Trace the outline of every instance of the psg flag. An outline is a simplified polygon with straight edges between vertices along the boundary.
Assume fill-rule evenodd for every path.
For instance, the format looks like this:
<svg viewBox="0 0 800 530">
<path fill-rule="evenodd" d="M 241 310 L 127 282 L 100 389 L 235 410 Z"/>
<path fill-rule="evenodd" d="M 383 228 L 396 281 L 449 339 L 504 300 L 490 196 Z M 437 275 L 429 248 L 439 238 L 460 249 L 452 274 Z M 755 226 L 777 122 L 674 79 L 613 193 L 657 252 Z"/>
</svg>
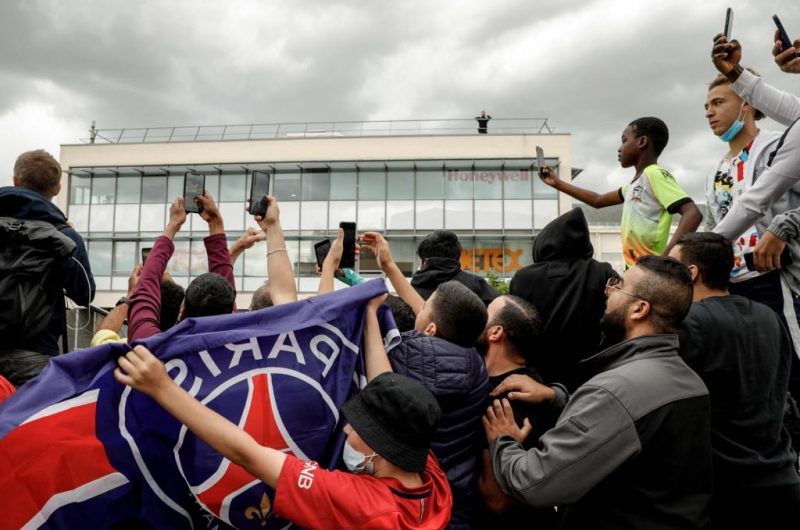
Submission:
<svg viewBox="0 0 800 530">
<path fill-rule="evenodd" d="M 116 358 L 130 348 L 124 344 L 110 344 L 55 357 L 44 371 L 0 406 L 0 529 L 143 528 L 283 528 L 290 525 L 272 514 L 273 490 L 221 456 L 195 436 L 147 396 L 118 383 L 113 376 Z M 370 299 L 387 291 L 383 280 L 375 280 L 347 289 L 306 300 L 254 312 L 184 320 L 171 330 L 140 341 L 165 363 L 171 377 L 192 395 L 251 434 L 260 443 L 331 468 L 338 466 L 343 444 L 341 405 L 363 385 L 362 337 L 364 308 Z M 381 328 L 388 349 L 400 339 L 389 310 L 381 312 Z"/>
</svg>

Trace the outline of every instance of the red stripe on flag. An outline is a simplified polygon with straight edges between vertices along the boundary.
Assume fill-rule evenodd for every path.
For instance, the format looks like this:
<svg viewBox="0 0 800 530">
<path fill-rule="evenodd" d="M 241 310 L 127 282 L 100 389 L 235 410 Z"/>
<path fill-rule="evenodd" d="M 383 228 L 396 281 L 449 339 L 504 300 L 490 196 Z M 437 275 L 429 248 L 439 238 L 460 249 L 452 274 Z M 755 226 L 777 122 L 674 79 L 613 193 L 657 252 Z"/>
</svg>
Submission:
<svg viewBox="0 0 800 530">
<path fill-rule="evenodd" d="M 3 472 L 0 476 L 0 498 L 5 507 L 0 522 L 0 529 L 18 529 L 36 515 L 53 495 L 74 489 L 116 471 L 109 462 L 103 446 L 95 435 L 95 418 L 96 402 L 76 406 L 24 424 L 9 432 L 0 442 L 0 468 Z"/>
<path fill-rule="evenodd" d="M 272 410 L 267 375 L 263 374 L 252 378 L 253 387 L 249 410 L 243 429 L 251 435 L 259 444 L 279 450 L 287 449 L 288 447 L 275 421 Z M 211 512 L 219 516 L 223 500 L 230 494 L 256 479 L 240 466 L 230 463 L 226 471 L 214 485 L 198 495 L 201 502 L 206 505 Z"/>
</svg>

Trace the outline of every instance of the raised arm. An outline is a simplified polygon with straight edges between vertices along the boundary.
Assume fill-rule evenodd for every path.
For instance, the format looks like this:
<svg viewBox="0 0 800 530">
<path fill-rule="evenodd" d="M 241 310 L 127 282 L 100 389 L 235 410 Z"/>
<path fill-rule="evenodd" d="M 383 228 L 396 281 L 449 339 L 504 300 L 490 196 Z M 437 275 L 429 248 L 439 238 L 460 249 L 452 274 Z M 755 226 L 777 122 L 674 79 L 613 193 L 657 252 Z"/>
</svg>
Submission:
<svg viewBox="0 0 800 530">
<path fill-rule="evenodd" d="M 265 217 L 255 216 L 256 220 L 266 234 L 267 244 L 267 272 L 270 284 L 270 291 L 274 306 L 297 301 L 297 291 L 290 258 L 287 249 L 280 221 L 280 214 L 277 199 L 271 196 L 267 196 L 267 212 Z"/>
<path fill-rule="evenodd" d="M 203 208 L 200 214 L 201 218 L 207 222 L 209 227 L 209 235 L 204 240 L 208 261 L 209 272 L 218 274 L 226 279 L 236 293 L 236 284 L 234 279 L 232 261 L 227 246 L 227 240 L 224 228 L 224 222 L 220 210 L 207 190 L 203 196 L 195 198 L 197 203 L 202 204 Z"/>
<path fill-rule="evenodd" d="M 269 486 L 275 488 L 286 457 L 284 453 L 257 443 L 251 436 L 224 417 L 201 404 L 170 378 L 162 362 L 143 346 L 138 346 L 118 360 L 119 365 L 114 374 L 118 381 L 146 394 L 156 401 L 159 405 L 220 454 Z"/>
<path fill-rule="evenodd" d="M 386 353 L 377 315 L 377 310 L 383 303 L 388 295 L 383 294 L 373 299 L 369 302 L 365 311 L 365 320 L 363 336 L 364 349 L 367 381 L 370 381 L 382 373 L 387 372 L 392 372 L 393 370 Z"/>
<path fill-rule="evenodd" d="M 124 321 L 127 317 L 128 311 L 128 302 L 119 304 L 103 318 L 98 324 L 95 331 L 108 330 L 118 334 Z M 134 294 L 138 279 L 143 268 L 143 264 L 137 264 L 132 271 L 128 281 L 128 290 L 126 296 L 129 299 Z"/>
<path fill-rule="evenodd" d="M 374 232 L 366 232 L 361 237 L 362 242 L 361 247 L 370 250 L 376 257 L 379 266 L 389 279 L 398 295 L 410 306 L 415 315 L 421 311 L 424 303 L 424 300 L 410 284 L 394 261 L 392 257 L 388 243 L 380 233 Z"/>
<path fill-rule="evenodd" d="M 265 234 L 261 231 L 253 227 L 248 227 L 242 236 L 229 248 L 229 252 L 231 265 L 233 265 L 235 262 L 245 250 L 250 249 L 257 242 L 265 239 Z"/>
<path fill-rule="evenodd" d="M 334 280 L 343 252 L 344 230 L 339 227 L 336 240 L 332 243 L 328 253 L 322 265 L 320 273 L 320 281 L 318 294 L 323 294 L 333 292 L 334 288 Z"/>
<path fill-rule="evenodd" d="M 561 180 L 554 170 L 549 166 L 544 166 L 540 172 L 540 178 L 546 184 L 577 199 L 586 204 L 595 208 L 600 208 L 620 204 L 624 201 L 617 190 L 601 194 L 582 188 Z"/>
</svg>

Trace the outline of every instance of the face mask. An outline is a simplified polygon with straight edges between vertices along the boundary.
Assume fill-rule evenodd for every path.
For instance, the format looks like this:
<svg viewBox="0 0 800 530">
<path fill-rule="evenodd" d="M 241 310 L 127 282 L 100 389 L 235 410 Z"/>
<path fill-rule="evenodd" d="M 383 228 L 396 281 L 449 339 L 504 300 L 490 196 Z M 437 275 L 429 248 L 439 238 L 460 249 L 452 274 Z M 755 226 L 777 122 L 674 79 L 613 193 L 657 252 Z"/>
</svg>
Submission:
<svg viewBox="0 0 800 530">
<path fill-rule="evenodd" d="M 365 473 L 369 475 L 373 475 L 373 458 L 378 455 L 374 451 L 371 455 L 367 455 L 354 449 L 347 441 L 345 441 L 342 458 L 345 465 L 350 472 L 354 474 L 360 474 Z"/>
<path fill-rule="evenodd" d="M 744 103 L 743 103 L 736 121 L 735 121 L 724 134 L 719 137 L 724 142 L 729 142 L 737 136 L 744 126 L 744 122 L 741 118 L 743 117 L 744 111 Z"/>
</svg>

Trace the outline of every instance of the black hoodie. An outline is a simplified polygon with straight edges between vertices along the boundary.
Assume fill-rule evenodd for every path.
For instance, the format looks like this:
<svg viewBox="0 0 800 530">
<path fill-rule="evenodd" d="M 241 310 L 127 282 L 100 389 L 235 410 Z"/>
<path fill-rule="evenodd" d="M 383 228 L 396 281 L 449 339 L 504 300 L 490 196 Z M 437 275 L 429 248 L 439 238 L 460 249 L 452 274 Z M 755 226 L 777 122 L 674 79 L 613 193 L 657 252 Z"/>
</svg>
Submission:
<svg viewBox="0 0 800 530">
<path fill-rule="evenodd" d="M 0 191 L 0 215 L 20 219 L 46 221 L 60 225 L 67 222 L 66 217 L 56 205 L 38 193 L 22 187 L 2 187 Z M 72 257 L 63 264 L 59 275 L 63 280 L 64 294 L 80 305 L 88 305 L 94 297 L 95 285 L 83 239 L 72 227 L 66 227 L 61 232 L 75 242 L 77 246 Z M 39 334 L 15 346 L 16 348 L 54 356 L 59 354 L 58 340 L 64 329 L 64 311 L 63 298 L 62 302 L 54 311 L 47 328 Z"/>
<path fill-rule="evenodd" d="M 413 274 L 411 284 L 420 295 L 427 300 L 440 284 L 453 280 L 460 282 L 473 292 L 487 305 L 500 294 L 480 276 L 461 270 L 461 265 L 459 261 L 454 259 L 437 257 L 426 258 L 422 267 Z"/>
<path fill-rule="evenodd" d="M 519 270 L 512 279 L 509 293 L 530 301 L 539 311 L 543 326 L 542 334 L 535 352 L 530 352 L 529 363 L 538 370 L 546 382 L 562 382 L 572 391 L 592 374 L 580 375 L 577 362 L 598 352 L 601 337 L 599 323 L 605 311 L 605 284 L 609 278 L 618 276 L 609 263 L 598 262 L 592 258 L 594 251 L 590 239 L 587 221 L 582 210 L 576 208 L 547 224 L 533 242 L 533 264 Z"/>
</svg>

